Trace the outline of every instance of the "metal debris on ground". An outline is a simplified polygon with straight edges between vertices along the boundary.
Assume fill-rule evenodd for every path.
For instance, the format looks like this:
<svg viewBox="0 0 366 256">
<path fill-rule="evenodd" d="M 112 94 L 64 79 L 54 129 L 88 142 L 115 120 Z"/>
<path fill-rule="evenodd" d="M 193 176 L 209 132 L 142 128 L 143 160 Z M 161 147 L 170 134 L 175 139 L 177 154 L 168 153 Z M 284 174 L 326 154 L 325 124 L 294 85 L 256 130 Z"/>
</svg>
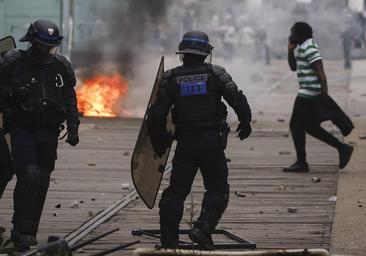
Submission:
<svg viewBox="0 0 366 256">
<path fill-rule="evenodd" d="M 366 139 L 366 134 L 363 134 L 359 136 L 359 139 L 364 140 Z"/>
<path fill-rule="evenodd" d="M 246 195 L 239 191 L 235 191 L 234 194 L 239 197 L 246 197 Z"/>
<path fill-rule="evenodd" d="M 58 217 L 60 215 L 55 211 L 54 210 L 53 215 L 54 217 Z"/>
<path fill-rule="evenodd" d="M 94 213 L 92 211 L 88 211 L 88 216 L 90 217 L 94 216 Z"/>
<path fill-rule="evenodd" d="M 125 156 L 127 156 L 131 153 L 127 151 L 122 154 Z"/>
<path fill-rule="evenodd" d="M 55 207 L 56 209 L 60 209 L 61 208 L 61 204 L 56 204 Z"/>
<path fill-rule="evenodd" d="M 288 188 L 284 185 L 280 185 L 278 189 L 280 191 L 286 191 L 287 189 Z"/>
<path fill-rule="evenodd" d="M 127 181 L 127 183 L 122 183 L 122 189 L 125 190 L 129 190 L 130 189 L 130 185 Z"/>
<path fill-rule="evenodd" d="M 285 122 L 285 119 L 281 118 L 278 118 L 277 121 L 282 123 Z"/>
<path fill-rule="evenodd" d="M 96 166 L 96 163 L 92 162 L 88 162 L 88 166 Z"/>
<path fill-rule="evenodd" d="M 337 200 L 337 196 L 333 195 L 329 197 L 328 201 L 331 202 L 336 202 Z"/>
<path fill-rule="evenodd" d="M 79 208 L 79 204 L 77 200 L 75 200 L 71 203 L 70 208 L 76 209 L 74 208 Z"/>
<path fill-rule="evenodd" d="M 290 155 L 291 153 L 292 152 L 286 151 L 279 151 L 279 155 Z"/>
<path fill-rule="evenodd" d="M 295 207 L 288 207 L 287 210 L 289 213 L 297 213 L 297 208 Z"/>
<path fill-rule="evenodd" d="M 318 183 L 321 182 L 321 178 L 317 177 L 312 177 L 311 181 L 314 183 Z"/>
</svg>

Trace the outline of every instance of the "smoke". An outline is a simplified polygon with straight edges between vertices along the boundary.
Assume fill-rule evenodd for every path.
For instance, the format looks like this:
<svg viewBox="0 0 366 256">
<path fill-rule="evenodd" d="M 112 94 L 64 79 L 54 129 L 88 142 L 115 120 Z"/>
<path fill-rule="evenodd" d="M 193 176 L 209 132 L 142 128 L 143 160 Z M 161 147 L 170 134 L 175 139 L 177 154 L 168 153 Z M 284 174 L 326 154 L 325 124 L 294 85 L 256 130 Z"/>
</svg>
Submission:
<svg viewBox="0 0 366 256">
<path fill-rule="evenodd" d="M 251 102 L 276 81 L 280 80 L 289 73 L 287 66 L 282 64 L 281 69 L 272 64 L 278 60 L 285 61 L 287 54 L 287 44 L 290 27 L 297 21 L 306 21 L 313 27 L 315 40 L 319 44 L 322 55 L 327 59 L 342 58 L 342 42 L 341 35 L 345 28 L 345 0 L 315 0 L 311 1 L 277 0 L 230 0 L 226 1 L 216 0 L 186 0 L 182 1 L 156 0 L 107 0 L 103 1 L 83 1 L 80 7 L 88 10 L 83 12 L 79 11 L 80 17 L 75 17 L 77 25 L 76 30 L 80 33 L 78 43 L 73 54 L 73 61 L 86 68 L 84 74 L 91 74 L 105 70 L 111 73 L 112 66 L 128 78 L 130 86 L 129 94 L 122 104 L 131 110 L 132 114 L 142 116 L 150 94 L 161 54 L 166 56 L 165 68 L 171 68 L 179 64 L 178 57 L 174 54 L 184 32 L 191 30 L 203 30 L 209 35 L 211 44 L 215 47 L 213 54 L 213 63 L 222 65 L 228 70 L 240 88 L 248 95 Z M 85 7 L 85 3 L 89 3 L 89 9 Z"/>
<path fill-rule="evenodd" d="M 103 69 L 103 65 L 107 63 L 114 63 L 117 70 L 128 77 L 133 77 L 135 69 L 136 62 L 151 41 L 151 38 L 158 24 L 164 21 L 168 4 L 168 0 L 138 0 L 140 1 L 131 0 L 123 1 L 115 0 L 103 1 L 103 5 L 98 1 L 89 1 L 88 6 L 85 0 L 81 8 L 89 8 L 88 16 L 83 16 L 82 12 L 78 12 L 82 17 L 75 17 L 79 25 L 75 31 L 83 34 L 80 38 L 84 38 L 73 53 L 73 57 L 79 67 L 88 67 L 83 74 L 87 76 Z"/>
</svg>

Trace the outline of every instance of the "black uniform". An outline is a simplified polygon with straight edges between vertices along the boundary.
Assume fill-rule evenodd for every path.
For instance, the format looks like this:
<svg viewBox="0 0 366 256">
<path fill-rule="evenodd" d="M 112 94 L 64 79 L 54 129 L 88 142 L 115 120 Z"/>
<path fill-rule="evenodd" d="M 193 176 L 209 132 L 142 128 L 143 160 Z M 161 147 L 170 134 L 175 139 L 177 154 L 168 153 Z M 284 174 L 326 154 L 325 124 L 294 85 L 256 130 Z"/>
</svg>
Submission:
<svg viewBox="0 0 366 256">
<path fill-rule="evenodd" d="M 169 187 L 164 190 L 159 205 L 160 209 L 161 241 L 163 247 L 171 248 L 177 247 L 179 224 L 182 218 L 184 202 L 191 189 L 194 178 L 199 168 L 203 177 L 204 185 L 206 190 L 202 204 L 202 211 L 195 225 L 205 232 L 209 236 L 215 228 L 227 206 L 229 197 L 228 170 L 220 133 L 220 124 L 224 105 L 221 101 L 222 96 L 235 111 L 241 123 L 249 124 L 251 120 L 251 112 L 245 96 L 239 90 L 229 74 L 220 66 L 208 64 L 203 63 L 191 63 L 166 71 L 160 84 L 157 99 L 151 110 L 152 121 L 155 132 L 161 132 L 162 141 L 164 141 L 166 120 L 169 110 L 173 106 L 173 121 L 175 125 L 177 146 L 173 161 L 173 166 Z"/>
<path fill-rule="evenodd" d="M 17 182 L 14 193 L 14 210 L 13 221 L 14 227 L 13 232 L 35 239 L 50 179 L 50 175 L 54 168 L 57 153 L 58 137 L 61 123 L 66 119 L 69 132 L 77 133 L 79 123 L 76 96 L 74 88 L 76 80 L 70 64 L 65 57 L 59 54 L 54 55 L 47 63 L 37 62 L 31 58 L 32 47 L 28 51 L 12 50 L 0 58 L 0 78 L 3 85 L 0 89 L 1 105 L 6 105 L 9 109 L 4 121 L 11 136 L 11 147 L 14 170 L 17 177 Z"/>
</svg>

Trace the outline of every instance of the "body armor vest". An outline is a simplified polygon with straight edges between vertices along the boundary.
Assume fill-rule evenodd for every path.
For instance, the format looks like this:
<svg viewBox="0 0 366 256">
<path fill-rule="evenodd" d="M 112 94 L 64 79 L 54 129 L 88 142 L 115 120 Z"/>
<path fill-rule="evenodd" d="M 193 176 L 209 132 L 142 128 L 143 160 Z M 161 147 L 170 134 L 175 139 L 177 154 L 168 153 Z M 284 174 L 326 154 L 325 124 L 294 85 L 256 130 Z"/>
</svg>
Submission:
<svg viewBox="0 0 366 256">
<path fill-rule="evenodd" d="M 172 89 L 172 95 L 174 104 L 173 115 L 173 121 L 177 129 L 203 128 L 208 127 L 215 127 L 219 125 L 220 121 L 219 111 L 221 99 L 221 95 L 219 92 L 219 87 L 212 75 L 210 65 L 208 64 L 204 64 L 198 67 L 178 67 L 172 70 L 172 75 L 169 82 Z"/>
<path fill-rule="evenodd" d="M 23 60 L 18 62 L 13 69 L 11 80 L 14 86 L 26 86 L 31 92 L 31 97 L 30 97 L 22 102 L 17 103 L 12 109 L 13 120 L 27 126 L 53 125 L 56 126 L 61 124 L 65 120 L 66 116 L 65 107 L 61 91 L 63 85 L 63 75 L 57 61 L 55 61 L 49 64 L 39 64 L 25 58 Z"/>
</svg>

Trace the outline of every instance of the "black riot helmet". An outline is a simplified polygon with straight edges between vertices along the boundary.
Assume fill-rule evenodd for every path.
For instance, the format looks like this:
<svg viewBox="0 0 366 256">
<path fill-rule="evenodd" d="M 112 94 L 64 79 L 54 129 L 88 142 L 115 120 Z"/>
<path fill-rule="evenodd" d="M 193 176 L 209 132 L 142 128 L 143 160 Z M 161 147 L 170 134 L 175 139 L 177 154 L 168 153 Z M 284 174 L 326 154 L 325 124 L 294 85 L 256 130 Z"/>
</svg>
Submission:
<svg viewBox="0 0 366 256">
<path fill-rule="evenodd" d="M 192 54 L 204 56 L 208 56 L 210 55 L 213 48 L 209 43 L 209 39 L 207 34 L 203 32 L 199 31 L 189 31 L 184 34 L 182 40 L 179 45 L 179 50 L 175 53 L 180 54 Z"/>
<path fill-rule="evenodd" d="M 60 45 L 63 38 L 60 34 L 59 27 L 58 29 L 57 25 L 50 21 L 46 20 L 37 20 L 33 22 L 32 22 L 27 31 L 27 33 L 18 41 L 23 42 L 27 41 L 32 44 L 37 43 L 43 46 L 46 46 L 52 48 L 52 47 L 56 47 Z"/>
<path fill-rule="evenodd" d="M 46 20 L 37 20 L 32 22 L 28 29 L 26 34 L 18 41 L 23 42 L 27 41 L 30 42 L 31 46 L 27 51 L 27 56 L 32 60 L 36 62 L 41 63 L 47 64 L 52 62 L 56 53 L 58 45 L 59 46 L 63 38 L 60 34 L 59 28 L 53 22 Z"/>
</svg>

